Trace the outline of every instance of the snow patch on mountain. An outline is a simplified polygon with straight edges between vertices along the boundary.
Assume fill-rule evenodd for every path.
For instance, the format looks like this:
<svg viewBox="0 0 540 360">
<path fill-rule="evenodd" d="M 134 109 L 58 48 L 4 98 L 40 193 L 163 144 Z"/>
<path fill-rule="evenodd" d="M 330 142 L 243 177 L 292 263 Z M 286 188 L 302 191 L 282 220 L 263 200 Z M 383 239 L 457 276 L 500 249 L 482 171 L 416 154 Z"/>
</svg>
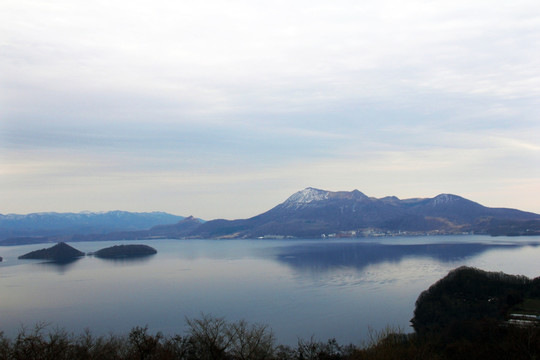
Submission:
<svg viewBox="0 0 540 360">
<path fill-rule="evenodd" d="M 328 199 L 329 193 L 330 192 L 309 187 L 305 189 L 296 193 L 291 196 L 285 201 L 284 205 L 288 206 L 292 206 L 296 205 L 296 206 L 310 203 L 315 201 L 319 201 L 323 200 Z"/>
<path fill-rule="evenodd" d="M 431 200 L 433 206 L 447 204 L 449 203 L 458 201 L 462 199 L 461 197 L 455 195 L 449 194 L 440 194 Z"/>
</svg>

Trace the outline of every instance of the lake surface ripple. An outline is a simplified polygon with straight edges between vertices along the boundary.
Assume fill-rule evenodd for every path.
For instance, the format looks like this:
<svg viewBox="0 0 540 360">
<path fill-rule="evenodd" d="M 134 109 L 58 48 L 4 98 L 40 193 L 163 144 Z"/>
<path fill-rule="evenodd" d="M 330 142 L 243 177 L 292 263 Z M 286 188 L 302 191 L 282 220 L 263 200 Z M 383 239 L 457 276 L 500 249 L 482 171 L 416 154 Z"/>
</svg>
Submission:
<svg viewBox="0 0 540 360">
<path fill-rule="evenodd" d="M 43 244 L 0 248 L 4 262 L 0 263 L 0 331 L 13 337 L 21 327 L 43 322 L 78 333 L 89 327 L 95 334 L 126 333 L 133 327 L 148 325 L 151 331 L 161 331 L 166 334 L 183 333 L 186 317 L 197 317 L 204 313 L 222 316 L 231 321 L 240 320 L 267 324 L 273 329 L 279 343 L 295 344 L 298 338 L 336 339 L 341 343 L 361 344 L 369 329 L 382 329 L 388 325 L 410 331 L 409 323 L 418 294 L 453 269 L 462 265 L 532 277 L 540 276 L 540 237 L 521 238 L 470 236 L 446 236 L 442 237 L 415 237 L 314 240 L 182 240 L 91 242 L 69 244 L 84 252 L 91 252 L 111 245 L 142 243 L 157 248 L 158 254 L 143 258 L 112 261 L 87 256 L 70 262 L 58 263 L 16 259 L 19 255 L 48 246 Z"/>
</svg>

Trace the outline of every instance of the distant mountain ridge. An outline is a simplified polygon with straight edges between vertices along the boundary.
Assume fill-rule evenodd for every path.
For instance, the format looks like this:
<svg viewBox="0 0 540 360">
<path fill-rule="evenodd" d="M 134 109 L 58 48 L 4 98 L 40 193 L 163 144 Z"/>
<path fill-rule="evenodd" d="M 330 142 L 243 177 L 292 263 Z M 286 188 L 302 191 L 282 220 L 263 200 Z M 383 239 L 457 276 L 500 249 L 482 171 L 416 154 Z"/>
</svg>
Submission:
<svg viewBox="0 0 540 360">
<path fill-rule="evenodd" d="M 0 215 L 0 239 L 12 237 L 57 236 L 79 234 L 102 234 L 117 231 L 133 231 L 147 229 L 160 224 L 170 224 L 175 223 L 185 218 L 163 212 L 143 212 L 111 211 L 104 212 L 59 213 L 53 212 L 33 213 L 24 215 L 14 214 Z"/>
<path fill-rule="evenodd" d="M 70 235 L 58 236 L 49 236 L 41 233 L 42 238 L 31 237 L 0 240 L 0 245 L 11 245 L 27 243 L 69 241 L 101 241 L 110 240 L 208 238 L 251 238 L 298 237 L 302 238 L 325 237 L 353 237 L 376 236 L 465 234 L 514 235 L 540 235 L 540 215 L 515 209 L 499 208 L 490 208 L 456 195 L 448 194 L 441 194 L 432 198 L 422 198 L 400 199 L 394 196 L 379 198 L 369 197 L 358 190 L 334 192 L 309 187 L 293 194 L 282 203 L 263 213 L 247 219 L 228 220 L 220 219 L 205 222 L 192 216 L 184 218 L 162 213 L 139 213 L 153 215 L 152 221 L 166 220 L 143 229 L 132 230 L 117 223 L 117 229 L 110 232 L 75 232 Z M 0 215 L 0 229 L 2 229 L 2 219 Z"/>
</svg>

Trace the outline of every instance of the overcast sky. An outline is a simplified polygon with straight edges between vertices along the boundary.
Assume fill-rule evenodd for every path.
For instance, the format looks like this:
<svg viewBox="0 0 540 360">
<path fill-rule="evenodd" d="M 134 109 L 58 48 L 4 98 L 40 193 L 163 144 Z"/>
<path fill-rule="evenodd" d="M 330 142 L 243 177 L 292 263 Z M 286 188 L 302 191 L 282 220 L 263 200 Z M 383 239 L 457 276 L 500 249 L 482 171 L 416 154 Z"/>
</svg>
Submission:
<svg viewBox="0 0 540 360">
<path fill-rule="evenodd" d="M 210 219 L 251 217 L 284 201 L 291 194 L 309 186 L 335 191 L 357 189 L 369 196 L 432 197 L 441 193 L 454 193 L 488 206 L 517 208 L 540 213 L 540 1 L 458 0 L 449 1 L 391 0 L 206 1 L 149 1 L 3 0 L 0 5 L 0 214 L 12 213 L 125 210 L 132 211 L 161 211 Z"/>
</svg>

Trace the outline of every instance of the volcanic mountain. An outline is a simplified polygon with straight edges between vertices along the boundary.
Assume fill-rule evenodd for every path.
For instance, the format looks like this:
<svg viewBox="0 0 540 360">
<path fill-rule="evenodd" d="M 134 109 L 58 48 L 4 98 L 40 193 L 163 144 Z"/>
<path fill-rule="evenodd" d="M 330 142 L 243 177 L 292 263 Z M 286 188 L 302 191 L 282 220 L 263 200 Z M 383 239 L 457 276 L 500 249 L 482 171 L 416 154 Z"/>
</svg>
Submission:
<svg viewBox="0 0 540 360">
<path fill-rule="evenodd" d="M 522 232 L 527 230 L 520 227 L 528 222 L 527 228 L 531 228 L 533 233 L 540 230 L 540 215 L 513 209 L 499 208 L 489 208 L 456 195 L 444 194 L 425 199 L 420 198 L 400 200 L 396 197 L 372 198 L 357 190 L 349 192 L 343 191 L 334 192 L 312 188 L 307 188 L 292 195 L 284 202 L 264 213 L 248 219 L 236 220 L 213 220 L 202 224 L 189 234 L 190 237 L 224 237 L 245 238 L 270 236 L 317 237 L 324 235 L 340 236 L 369 234 L 390 235 L 407 233 L 426 234 L 487 233 L 497 225 L 504 223 L 511 224 Z"/>
</svg>

